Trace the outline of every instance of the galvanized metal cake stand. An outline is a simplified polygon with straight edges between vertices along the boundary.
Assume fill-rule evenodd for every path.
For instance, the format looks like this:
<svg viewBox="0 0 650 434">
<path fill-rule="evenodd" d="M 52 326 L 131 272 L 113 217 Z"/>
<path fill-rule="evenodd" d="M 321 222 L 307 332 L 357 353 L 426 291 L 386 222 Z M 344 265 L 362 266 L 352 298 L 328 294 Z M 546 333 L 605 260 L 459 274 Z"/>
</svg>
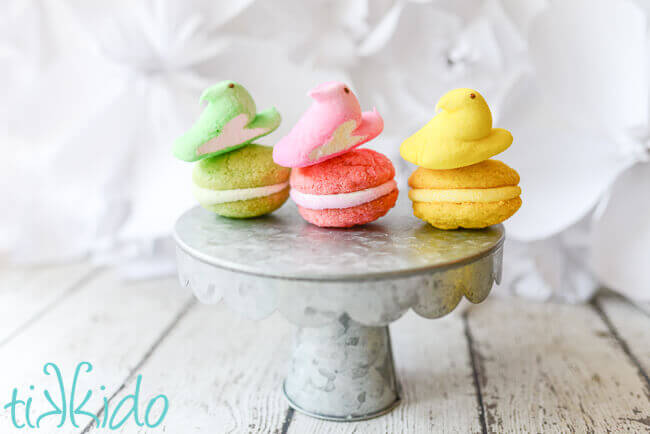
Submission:
<svg viewBox="0 0 650 434">
<path fill-rule="evenodd" d="M 252 220 L 236 220 L 219 217 L 196 206 L 178 219 L 175 229 L 179 278 L 182 284 L 191 288 L 202 303 L 216 303 L 223 299 L 230 308 L 258 321 L 279 310 L 289 321 L 299 326 L 288 375 L 284 383 L 284 393 L 292 408 L 314 417 L 338 421 L 364 420 L 387 413 L 401 401 L 395 370 L 388 325 L 399 318 L 410 308 L 425 318 L 438 318 L 452 311 L 464 296 L 474 303 L 484 301 L 494 282 L 500 280 L 504 228 L 500 225 L 481 230 L 439 231 L 413 217 L 408 199 L 400 199 L 396 207 L 385 217 L 371 224 L 351 229 L 325 229 L 316 227 L 303 221 L 292 203 L 271 215 Z"/>
</svg>

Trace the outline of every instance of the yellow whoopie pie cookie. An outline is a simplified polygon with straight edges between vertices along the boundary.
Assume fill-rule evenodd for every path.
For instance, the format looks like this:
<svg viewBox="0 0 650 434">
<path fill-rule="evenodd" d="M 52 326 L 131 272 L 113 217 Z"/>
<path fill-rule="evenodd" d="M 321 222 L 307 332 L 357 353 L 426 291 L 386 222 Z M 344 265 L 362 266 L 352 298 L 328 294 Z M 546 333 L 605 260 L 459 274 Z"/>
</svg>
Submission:
<svg viewBox="0 0 650 434">
<path fill-rule="evenodd" d="M 440 109 L 440 113 L 433 117 L 426 125 L 402 143 L 400 150 L 401 157 L 423 168 L 434 169 L 453 169 L 471 165 L 487 159 L 505 150 L 511 145 L 513 138 L 510 132 L 504 129 L 492 128 L 492 116 L 488 105 L 480 93 L 471 89 L 460 88 L 450 91 L 439 100 L 436 106 L 436 111 Z"/>
<path fill-rule="evenodd" d="M 473 228 L 482 228 L 502 222 L 513 215 L 520 207 L 522 203 L 520 196 L 519 176 L 516 171 L 498 160 L 486 160 L 479 163 L 455 169 L 441 170 L 428 169 L 420 167 L 409 177 L 409 197 L 413 202 L 414 215 L 440 229 Z"/>
</svg>

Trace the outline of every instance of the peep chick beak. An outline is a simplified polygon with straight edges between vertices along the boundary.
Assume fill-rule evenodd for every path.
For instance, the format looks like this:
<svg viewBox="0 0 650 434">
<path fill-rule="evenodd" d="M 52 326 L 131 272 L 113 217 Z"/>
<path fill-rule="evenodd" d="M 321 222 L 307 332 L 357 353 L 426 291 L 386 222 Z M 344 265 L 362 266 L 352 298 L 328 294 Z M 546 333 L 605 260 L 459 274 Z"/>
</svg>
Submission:
<svg viewBox="0 0 650 434">
<path fill-rule="evenodd" d="M 447 99 L 444 95 L 437 103 L 435 107 L 435 112 L 437 113 L 442 110 L 448 110 L 448 97 Z"/>
<path fill-rule="evenodd" d="M 313 99 L 317 101 L 323 101 L 327 93 L 326 91 L 319 89 L 312 89 L 314 90 L 309 91 L 307 95 Z"/>
</svg>

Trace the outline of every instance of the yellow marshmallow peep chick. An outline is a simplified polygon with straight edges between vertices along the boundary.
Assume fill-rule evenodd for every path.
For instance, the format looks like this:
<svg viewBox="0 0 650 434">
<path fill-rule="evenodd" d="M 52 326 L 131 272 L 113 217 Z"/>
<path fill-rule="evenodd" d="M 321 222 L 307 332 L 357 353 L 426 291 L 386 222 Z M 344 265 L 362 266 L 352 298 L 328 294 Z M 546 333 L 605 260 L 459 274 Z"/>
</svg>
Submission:
<svg viewBox="0 0 650 434">
<path fill-rule="evenodd" d="M 449 91 L 437 102 L 436 111 L 441 110 L 422 128 L 403 142 L 400 148 L 400 154 L 404 159 L 426 169 L 451 169 L 468 166 L 485 160 L 505 150 L 511 145 L 513 138 L 509 131 L 499 128 L 492 128 L 492 117 L 489 107 L 480 93 L 475 90 L 462 88 Z"/>
</svg>

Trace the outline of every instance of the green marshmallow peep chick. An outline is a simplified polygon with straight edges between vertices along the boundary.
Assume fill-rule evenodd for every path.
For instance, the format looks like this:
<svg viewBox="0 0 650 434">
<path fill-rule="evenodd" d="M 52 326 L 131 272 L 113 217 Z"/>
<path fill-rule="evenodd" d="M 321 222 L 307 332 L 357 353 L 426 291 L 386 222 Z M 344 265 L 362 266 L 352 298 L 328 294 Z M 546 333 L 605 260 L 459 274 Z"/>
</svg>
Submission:
<svg viewBox="0 0 650 434">
<path fill-rule="evenodd" d="M 266 135 L 277 129 L 281 121 L 280 115 L 274 107 L 258 113 L 253 99 L 246 89 L 240 84 L 227 80 L 212 86 L 205 90 L 199 101 L 207 101 L 207 105 L 199 118 L 189 130 L 175 141 L 172 153 L 178 158 L 185 161 L 195 161 L 229 152 L 246 145 L 258 138 Z"/>
</svg>

